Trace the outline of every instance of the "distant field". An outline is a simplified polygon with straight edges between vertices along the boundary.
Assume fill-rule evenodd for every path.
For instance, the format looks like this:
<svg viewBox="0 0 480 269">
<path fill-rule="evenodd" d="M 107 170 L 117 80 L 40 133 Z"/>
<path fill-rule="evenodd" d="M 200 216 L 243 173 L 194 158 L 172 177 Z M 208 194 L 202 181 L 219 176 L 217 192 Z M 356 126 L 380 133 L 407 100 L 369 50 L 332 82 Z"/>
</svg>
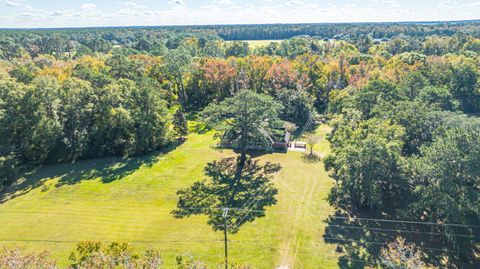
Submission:
<svg viewBox="0 0 480 269">
<path fill-rule="evenodd" d="M 106 158 L 67 164 L 49 166 L 39 169 L 28 176 L 29 182 L 41 180 L 42 184 L 30 186 L 28 191 L 0 205 L 0 241 L 9 246 L 15 246 L 31 250 L 49 250 L 62 267 L 68 265 L 68 256 L 78 240 L 129 241 L 138 252 L 150 247 L 154 247 L 161 251 L 166 268 L 174 268 L 176 255 L 192 255 L 216 269 L 221 266 L 223 251 L 222 233 L 212 231 L 204 217 L 193 217 L 181 220 L 174 219 L 170 213 L 176 206 L 175 192 L 201 179 L 204 165 L 209 161 L 232 155 L 232 151 L 220 151 L 214 148 L 213 133 L 192 134 L 184 144 L 167 153 L 126 160 L 115 158 Z M 275 179 L 279 189 L 278 204 L 267 210 L 266 217 L 245 225 L 238 234 L 230 237 L 230 256 L 232 261 L 251 265 L 255 268 L 271 269 L 285 264 L 292 268 L 338 268 L 335 247 L 324 243 L 322 237 L 325 227 L 323 220 L 333 211 L 324 199 L 333 183 L 326 174 L 322 163 L 304 160 L 303 153 L 291 152 L 287 154 L 269 154 L 258 157 L 261 161 L 279 162 L 283 168 Z M 324 154 L 329 151 L 328 143 L 324 140 L 318 148 Z M 329 129 L 322 126 L 318 131 L 323 136 Z"/>
<path fill-rule="evenodd" d="M 241 40 L 249 43 L 250 48 L 255 48 L 269 45 L 271 43 L 279 43 L 283 41 L 284 40 Z M 230 41 L 228 42 L 232 42 L 234 41 Z"/>
</svg>

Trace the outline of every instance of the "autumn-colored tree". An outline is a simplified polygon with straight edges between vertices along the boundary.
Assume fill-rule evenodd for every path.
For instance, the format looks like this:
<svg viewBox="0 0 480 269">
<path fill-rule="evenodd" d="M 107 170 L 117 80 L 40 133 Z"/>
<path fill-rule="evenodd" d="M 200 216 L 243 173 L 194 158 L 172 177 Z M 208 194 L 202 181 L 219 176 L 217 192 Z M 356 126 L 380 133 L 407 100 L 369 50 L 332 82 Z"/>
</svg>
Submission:
<svg viewBox="0 0 480 269">
<path fill-rule="evenodd" d="M 227 60 L 216 58 L 208 58 L 200 65 L 199 69 L 203 74 L 204 81 L 209 85 L 207 86 L 214 88 L 213 95 L 218 99 L 222 99 L 233 94 L 234 81 L 236 74 L 236 70 Z"/>
<path fill-rule="evenodd" d="M 278 90 L 282 88 L 295 88 L 295 83 L 298 77 L 298 72 L 294 68 L 293 64 L 287 60 L 280 61 L 282 62 L 272 64 L 268 72 L 268 78 L 270 82 L 273 89 Z"/>
<path fill-rule="evenodd" d="M 248 87 L 254 91 L 258 93 L 268 93 L 268 77 L 270 68 L 272 64 L 272 58 L 264 56 L 263 57 L 257 56 L 249 56 L 244 62 L 242 66 L 246 71 L 246 75 L 248 79 Z"/>
</svg>

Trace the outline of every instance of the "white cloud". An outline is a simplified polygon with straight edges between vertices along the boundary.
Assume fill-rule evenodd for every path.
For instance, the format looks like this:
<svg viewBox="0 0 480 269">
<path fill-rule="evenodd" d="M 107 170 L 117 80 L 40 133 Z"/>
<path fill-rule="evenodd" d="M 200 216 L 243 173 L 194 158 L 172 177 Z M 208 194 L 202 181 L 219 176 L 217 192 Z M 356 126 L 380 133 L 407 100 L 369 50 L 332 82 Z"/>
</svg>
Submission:
<svg viewBox="0 0 480 269">
<path fill-rule="evenodd" d="M 373 0 L 373 2 L 385 4 L 393 4 L 397 2 L 396 0 Z"/>
<path fill-rule="evenodd" d="M 167 2 L 170 4 L 184 6 L 185 6 L 185 1 L 183 0 L 171 0 Z"/>
<path fill-rule="evenodd" d="M 220 7 L 214 4 L 207 4 L 209 5 L 204 5 L 200 6 L 200 9 L 208 12 L 209 11 L 220 10 Z"/>
<path fill-rule="evenodd" d="M 5 0 L 5 5 L 11 7 L 18 7 L 22 5 L 25 1 L 26 0 Z"/>
<path fill-rule="evenodd" d="M 466 4 L 467 6 L 474 7 L 480 7 L 480 1 L 476 2 L 474 2 Z"/>
<path fill-rule="evenodd" d="M 64 14 L 62 12 L 58 11 L 53 11 L 55 12 L 50 13 L 50 16 L 59 17 L 59 16 L 63 16 Z"/>
<path fill-rule="evenodd" d="M 347 22 L 441 20 L 476 19 L 480 13 L 480 0 L 438 0 L 435 5 L 441 8 L 433 6 L 428 13 L 424 10 L 433 4 L 424 0 L 420 0 L 418 5 L 406 7 L 400 0 L 371 0 L 366 4 L 348 0 L 340 4 L 336 1 L 330 0 L 219 0 L 207 0 L 206 4 L 195 7 L 188 5 L 188 0 L 164 0 L 169 5 L 156 7 L 141 5 L 146 2 L 138 0 L 118 0 L 115 5 L 108 10 L 96 5 L 94 0 L 86 0 L 75 9 L 60 9 L 60 4 L 49 10 L 28 7 L 27 3 L 34 3 L 34 1 L 14 0 L 0 0 L 4 3 L 11 2 L 18 6 L 4 16 L 0 15 L 0 26 L 5 27 L 65 27 L 88 26 L 168 25 L 177 24 L 229 24 L 252 23 L 284 23 Z M 400 4 L 402 8 L 393 7 Z"/>
<path fill-rule="evenodd" d="M 291 6 L 300 6 L 305 4 L 305 2 L 300 0 L 290 0 L 286 2 L 286 5 Z"/>
<path fill-rule="evenodd" d="M 66 17 L 89 18 L 93 18 L 97 17 L 102 16 L 105 14 L 100 10 L 99 10 L 95 4 L 91 3 L 84 3 L 81 5 L 81 9 L 80 11 L 76 10 L 72 10 L 64 11 Z"/>
<path fill-rule="evenodd" d="M 81 9 L 84 10 L 92 10 L 96 9 L 97 6 L 95 4 L 91 3 L 84 3 L 81 5 Z"/>
<path fill-rule="evenodd" d="M 129 1 L 124 3 L 124 5 L 127 7 L 135 9 L 146 9 L 146 6 L 142 5 L 132 1 Z"/>
<path fill-rule="evenodd" d="M 214 4 L 225 5 L 234 5 L 235 3 L 231 0 L 214 0 L 213 2 Z"/>
<path fill-rule="evenodd" d="M 27 12 L 24 12 L 17 14 L 21 17 L 35 17 L 36 14 L 35 13 Z"/>
</svg>

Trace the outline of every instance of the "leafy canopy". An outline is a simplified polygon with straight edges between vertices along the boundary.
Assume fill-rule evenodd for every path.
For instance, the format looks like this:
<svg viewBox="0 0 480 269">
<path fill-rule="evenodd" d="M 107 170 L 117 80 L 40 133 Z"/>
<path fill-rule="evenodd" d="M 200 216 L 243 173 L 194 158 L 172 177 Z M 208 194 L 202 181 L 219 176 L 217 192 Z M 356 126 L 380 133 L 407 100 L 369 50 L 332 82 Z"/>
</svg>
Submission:
<svg viewBox="0 0 480 269">
<path fill-rule="evenodd" d="M 240 148 L 243 154 L 251 142 L 258 141 L 266 138 L 268 134 L 273 132 L 276 127 L 281 126 L 278 116 L 283 107 L 271 97 L 266 95 L 256 93 L 249 90 L 241 90 L 233 96 L 217 104 L 212 104 L 203 111 L 203 115 L 207 123 L 216 127 L 218 131 L 223 131 L 222 143 L 227 143 L 236 148 Z"/>
</svg>

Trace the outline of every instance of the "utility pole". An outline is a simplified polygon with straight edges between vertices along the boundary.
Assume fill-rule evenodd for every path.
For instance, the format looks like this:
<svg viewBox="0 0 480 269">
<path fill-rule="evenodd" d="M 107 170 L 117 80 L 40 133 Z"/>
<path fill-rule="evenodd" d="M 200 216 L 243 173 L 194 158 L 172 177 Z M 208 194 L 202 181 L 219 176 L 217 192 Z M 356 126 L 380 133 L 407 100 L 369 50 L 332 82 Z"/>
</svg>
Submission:
<svg viewBox="0 0 480 269">
<path fill-rule="evenodd" d="M 225 269 L 228 269 L 228 249 L 227 226 L 227 220 L 229 208 L 224 208 L 223 210 L 224 228 L 224 244 L 225 262 Z"/>
</svg>

